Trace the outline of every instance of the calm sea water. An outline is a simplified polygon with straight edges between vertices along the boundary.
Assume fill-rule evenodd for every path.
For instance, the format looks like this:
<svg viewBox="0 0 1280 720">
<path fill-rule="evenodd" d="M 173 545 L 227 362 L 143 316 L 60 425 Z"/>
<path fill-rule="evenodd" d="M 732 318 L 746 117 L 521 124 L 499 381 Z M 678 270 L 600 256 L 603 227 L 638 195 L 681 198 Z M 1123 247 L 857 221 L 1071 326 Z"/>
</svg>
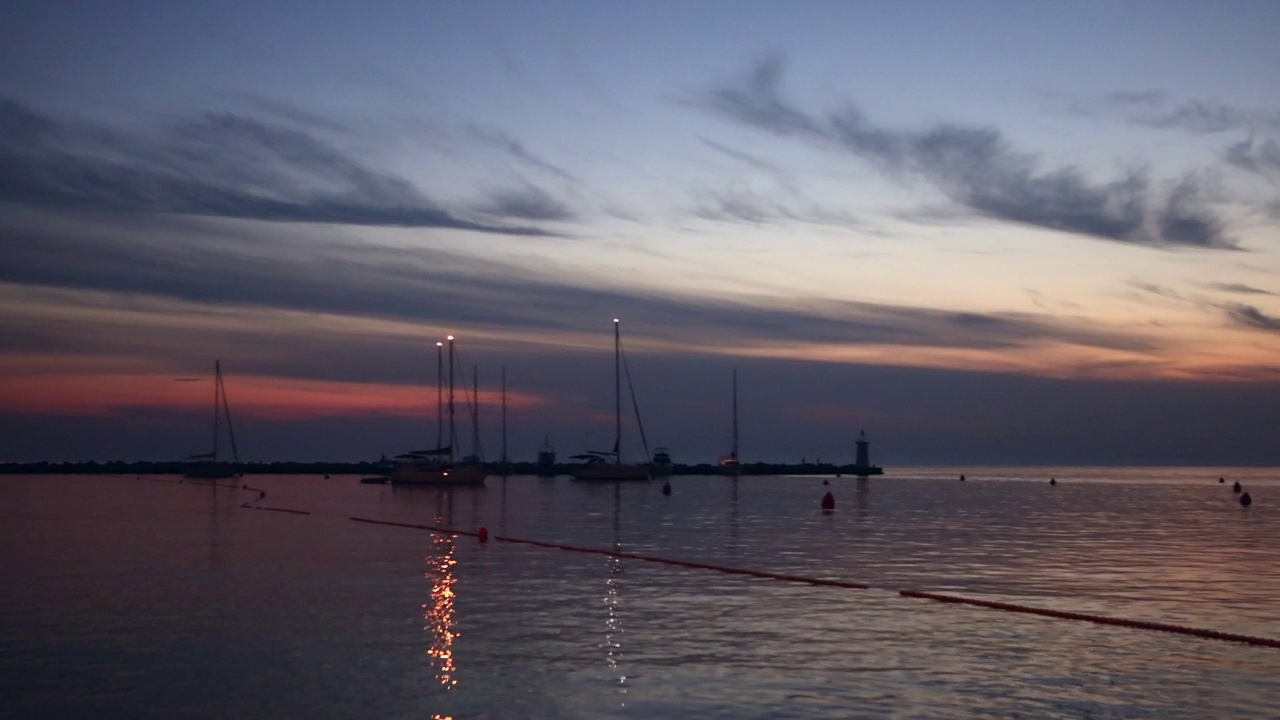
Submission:
<svg viewBox="0 0 1280 720">
<path fill-rule="evenodd" d="M 1280 469 L 1092 468 L 903 469 L 867 481 L 837 478 L 672 478 L 673 495 L 662 496 L 659 483 L 583 485 L 564 478 L 491 477 L 484 488 L 439 490 L 360 485 L 354 477 L 261 476 L 242 481 L 267 493 L 259 505 L 310 511 L 308 515 L 245 509 L 258 492 L 170 478 L 0 476 L 0 618 L 0 713 L 7 717 L 753 718 L 1280 718 L 1280 650 L 908 599 L 892 591 L 910 588 L 1280 638 Z M 819 587 L 357 522 L 351 516 L 434 525 L 773 571 L 871 583 L 872 591 Z M 1256 503 L 1243 510 L 1229 487 L 1239 479 Z M 818 499 L 831 489 L 836 512 L 821 514 Z"/>
</svg>

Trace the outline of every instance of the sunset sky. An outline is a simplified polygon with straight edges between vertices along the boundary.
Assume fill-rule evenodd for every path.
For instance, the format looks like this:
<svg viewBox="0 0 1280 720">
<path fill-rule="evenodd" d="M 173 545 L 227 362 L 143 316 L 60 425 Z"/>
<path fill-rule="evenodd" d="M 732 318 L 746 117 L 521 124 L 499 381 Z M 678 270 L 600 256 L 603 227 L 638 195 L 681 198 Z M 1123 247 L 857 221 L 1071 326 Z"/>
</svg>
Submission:
<svg viewBox="0 0 1280 720">
<path fill-rule="evenodd" d="M 365 460 L 434 444 L 437 342 L 454 333 L 467 385 L 478 367 L 483 453 L 501 454 L 499 377 L 506 372 L 510 456 L 530 460 L 545 438 L 564 456 L 612 443 L 613 318 L 618 317 L 649 446 L 668 446 L 676 462 L 712 462 L 730 448 L 732 371 L 738 370 L 742 460 L 852 462 L 854 436 L 865 429 L 878 463 L 1117 463 L 1280 464 L 1280 2 L 406 2 L 116 3 L 9 0 L 0 18 L 0 460 L 174 459 L 208 449 L 213 360 L 221 359 L 241 453 L 246 459 Z M 623 450 L 638 460 L 640 440 L 629 427 Z"/>
</svg>

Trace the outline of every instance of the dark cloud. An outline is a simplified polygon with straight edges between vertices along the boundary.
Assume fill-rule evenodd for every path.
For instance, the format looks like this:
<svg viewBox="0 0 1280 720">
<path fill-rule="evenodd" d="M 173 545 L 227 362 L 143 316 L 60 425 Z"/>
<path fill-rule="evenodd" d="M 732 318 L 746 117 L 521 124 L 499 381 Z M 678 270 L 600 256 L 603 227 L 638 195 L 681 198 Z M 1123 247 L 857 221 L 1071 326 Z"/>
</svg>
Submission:
<svg viewBox="0 0 1280 720">
<path fill-rule="evenodd" d="M 1227 150 L 1225 155 L 1227 162 L 1237 167 L 1262 175 L 1275 178 L 1280 178 L 1280 145 L 1274 140 L 1257 141 L 1251 138 L 1231 145 Z"/>
<path fill-rule="evenodd" d="M 694 212 L 698 216 L 709 220 L 755 224 L 787 221 L 846 228 L 853 228 L 868 232 L 868 226 L 853 215 L 817 207 L 810 203 L 797 200 L 786 202 L 772 199 L 766 195 L 743 189 L 734 189 L 725 191 L 704 191 L 699 194 Z"/>
<path fill-rule="evenodd" d="M 494 193 L 490 199 L 477 207 L 478 212 L 499 217 L 535 221 L 567 221 L 575 218 L 569 207 L 542 190 L 532 186 L 528 186 L 517 190 L 511 190 Z"/>
<path fill-rule="evenodd" d="M 1238 108 L 1225 105 L 1200 101 L 1189 101 L 1163 112 L 1131 116 L 1131 121 L 1146 126 L 1163 129 L 1178 129 L 1197 134 L 1217 133 L 1249 126 L 1254 120 L 1249 113 Z"/>
<path fill-rule="evenodd" d="M 231 113 L 210 113 L 161 129 L 154 138 L 140 139 L 103 127 L 58 122 L 11 101 L 0 103 L 0 127 L 12 140 L 0 147 L 0 201 L 36 207 L 121 213 L 169 213 L 271 221 L 444 228 L 519 235 L 544 235 L 549 233 L 536 227 L 496 225 L 468 220 L 434 204 L 404 179 L 370 168 L 333 145 L 308 132 Z"/>
<path fill-rule="evenodd" d="M 567 182 L 574 183 L 578 182 L 577 178 L 566 170 L 528 151 L 523 143 L 509 134 L 499 129 L 485 127 L 478 125 L 472 125 L 470 129 L 473 136 L 489 146 L 498 148 L 525 166 L 554 176 Z"/>
<path fill-rule="evenodd" d="M 750 153 L 735 149 L 701 136 L 700 140 L 709 147 L 720 153 L 729 157 L 751 168 L 762 171 L 782 180 L 789 180 L 788 175 L 776 164 L 762 159 Z"/>
<path fill-rule="evenodd" d="M 244 96 L 249 105 L 260 111 L 301 126 L 321 131 L 344 134 L 348 134 L 352 131 L 349 126 L 281 101 L 250 94 Z"/>
<path fill-rule="evenodd" d="M 1106 95 L 1098 105 L 1105 111 L 1117 113 L 1130 123 L 1160 129 L 1174 129 L 1196 134 L 1210 134 L 1242 129 L 1280 128 L 1280 112 L 1253 110 L 1211 101 L 1193 99 L 1174 104 L 1165 92 L 1119 92 Z"/>
<path fill-rule="evenodd" d="M 778 343 L 895 344 L 908 346 L 994 349 L 1019 347 L 1049 341 L 1137 351 L 1152 349 L 1143 339 L 1039 316 L 1005 313 L 957 315 L 950 312 L 882 304 L 801 299 L 790 303 L 744 296 L 733 300 L 715 300 L 692 295 L 596 288 L 588 278 L 532 267 L 524 260 L 507 262 L 427 249 L 399 249 L 349 245 L 308 234 L 292 238 L 273 233 L 271 244 L 262 242 L 252 226 L 208 227 L 194 221 L 169 227 L 138 225 L 114 231 L 98 222 L 63 226 L 52 217 L 0 224 L 7 241 L 0 248 L 0 280 L 12 284 L 136 293 L 218 305 L 263 307 L 507 329 L 515 326 L 531 331 L 580 331 L 605 314 L 620 313 L 631 322 L 658 329 L 661 336 L 698 345 L 755 343 L 763 337 Z"/>
<path fill-rule="evenodd" d="M 1180 245 L 1207 247 L 1217 247 L 1224 236 L 1223 223 L 1207 206 L 1203 198 L 1203 187 L 1192 177 L 1187 177 L 1177 184 L 1169 195 L 1166 204 L 1158 211 L 1156 219 L 1161 236 L 1168 242 Z"/>
<path fill-rule="evenodd" d="M 1186 302 L 1193 302 L 1173 289 L 1152 283 L 1137 281 L 1131 281 L 1129 284 L 1133 287 L 1148 293 L 1168 299 Z"/>
<path fill-rule="evenodd" d="M 701 199 L 696 210 L 697 215 L 706 219 L 721 221 L 743 222 L 753 224 L 760 224 L 780 216 L 778 206 L 752 193 L 741 191 L 730 192 L 706 192 Z"/>
<path fill-rule="evenodd" d="M 1152 108 L 1164 106 L 1168 100 L 1168 94 L 1158 91 L 1121 91 L 1108 94 L 1104 99 L 1105 104 L 1122 108 L 1127 107 Z"/>
<path fill-rule="evenodd" d="M 867 232 L 869 227 L 862 220 L 845 212 L 821 207 L 798 188 L 793 178 L 778 165 L 750 153 L 735 149 L 706 138 L 699 138 L 705 145 L 737 163 L 770 176 L 767 184 L 778 188 L 780 192 L 766 193 L 748 189 L 738 182 L 728 190 L 704 190 L 697 193 L 694 214 L 708 220 L 762 224 L 781 221 L 789 221 L 846 228 L 854 228 Z"/>
<path fill-rule="evenodd" d="M 1254 306 L 1245 304 L 1232 303 L 1224 306 L 1229 318 L 1236 323 L 1247 327 L 1270 331 L 1280 331 L 1280 318 L 1267 315 Z"/>
<path fill-rule="evenodd" d="M 1206 284 L 1208 287 L 1225 292 L 1240 294 L 1273 295 L 1277 294 L 1270 291 L 1239 283 L 1228 283 L 1215 282 Z"/>
<path fill-rule="evenodd" d="M 1203 204 L 1192 180 L 1183 180 L 1165 202 L 1159 202 L 1144 173 L 1134 171 L 1111 183 L 1091 183 L 1073 166 L 1040 172 L 1038 155 L 1013 150 L 1003 135 L 995 129 L 944 123 L 922 133 L 876 126 L 855 106 L 822 116 L 808 114 L 790 105 L 779 93 L 783 64 L 775 57 L 758 65 L 743 81 L 711 91 L 704 97 L 704 106 L 735 121 L 778 135 L 838 148 L 873 163 L 888 174 L 925 177 L 956 202 L 989 217 L 1121 242 L 1209 248 L 1233 248 L 1216 215 Z"/>
<path fill-rule="evenodd" d="M 816 120 L 790 106 L 780 99 L 777 91 L 784 69 L 782 59 L 776 56 L 759 63 L 742 83 L 724 86 L 709 93 L 705 101 L 710 108 L 747 125 L 759 127 L 783 136 L 798 136 L 820 139 L 827 137 L 828 131 Z"/>
</svg>

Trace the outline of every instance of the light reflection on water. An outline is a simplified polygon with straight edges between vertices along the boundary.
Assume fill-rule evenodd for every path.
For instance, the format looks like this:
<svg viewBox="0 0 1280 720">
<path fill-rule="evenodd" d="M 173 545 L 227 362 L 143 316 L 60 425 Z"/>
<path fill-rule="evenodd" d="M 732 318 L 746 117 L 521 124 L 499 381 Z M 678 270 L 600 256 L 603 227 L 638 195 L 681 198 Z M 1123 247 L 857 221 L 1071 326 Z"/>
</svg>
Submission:
<svg viewBox="0 0 1280 720">
<path fill-rule="evenodd" d="M 606 651 L 606 662 L 612 675 L 616 677 L 619 693 L 625 696 L 627 691 L 626 683 L 627 679 L 625 672 L 621 665 L 623 657 L 622 640 L 623 629 L 621 620 L 622 606 L 621 596 L 623 567 L 622 561 L 616 557 L 607 557 L 605 561 L 607 570 L 604 604 L 606 609 L 605 634 L 604 646 Z M 621 532 L 621 485 L 615 485 L 614 524 L 614 539 L 611 549 L 617 551 L 622 549 L 620 536 Z M 619 705 L 625 707 L 625 698 Z"/>
<path fill-rule="evenodd" d="M 426 622 L 425 629 L 430 637 L 430 646 L 427 650 L 436 678 L 443 687 L 451 688 L 459 682 L 454 678 L 455 666 L 453 647 L 459 635 L 455 628 L 454 587 L 456 580 L 453 569 L 457 562 L 454 556 L 455 548 L 453 536 L 442 533 L 431 533 L 432 545 L 426 560 L 428 569 L 424 576 L 431 585 L 430 602 L 423 605 Z"/>
<path fill-rule="evenodd" d="M 596 485 L 530 478 L 490 479 L 488 487 L 409 491 L 358 484 L 355 478 L 253 477 L 275 505 L 311 510 L 310 517 L 247 511 L 236 490 L 100 478 L 9 478 L 0 483 L 0 576 L 11 579 L 0 636 L 0 695 L 14 716 L 255 717 L 347 716 L 465 718 L 511 717 L 1096 718 L 1275 717 L 1280 703 L 1280 650 L 944 605 L 899 597 L 895 588 L 939 590 L 1026 604 L 1280 638 L 1280 577 L 1273 554 L 1280 541 L 1280 472 L 1269 469 L 969 469 L 912 470 L 871 480 L 804 478 L 672 478 L 673 494 L 664 498 L 657 484 Z M 780 572 L 867 582 L 881 589 L 862 591 L 806 586 L 421 531 L 351 523 L 350 515 L 419 524 L 502 530 L 501 534 Z M 1228 487 L 1237 478 L 1252 491 L 1256 505 L 1242 510 Z M 820 514 L 817 500 L 829 488 L 838 499 L 835 513 Z"/>
</svg>

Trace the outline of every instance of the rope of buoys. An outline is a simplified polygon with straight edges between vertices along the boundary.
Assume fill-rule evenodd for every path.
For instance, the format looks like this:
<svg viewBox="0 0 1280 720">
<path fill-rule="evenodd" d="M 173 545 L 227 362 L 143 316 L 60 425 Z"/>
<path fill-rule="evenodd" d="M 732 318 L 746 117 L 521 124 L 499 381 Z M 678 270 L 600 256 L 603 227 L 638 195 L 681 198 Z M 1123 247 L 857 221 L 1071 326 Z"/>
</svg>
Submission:
<svg viewBox="0 0 1280 720">
<path fill-rule="evenodd" d="M 497 541 L 613 557 L 698 569 L 712 570 L 724 573 L 822 586 L 829 586 L 856 589 L 871 589 L 870 585 L 849 581 L 817 578 L 741 568 L 627 552 L 512 537 L 494 535 L 490 538 Z M 478 533 L 450 528 L 362 518 L 352 516 L 351 520 L 364 523 L 393 526 L 478 537 Z"/>
<path fill-rule="evenodd" d="M 311 515 L 310 511 L 301 510 L 286 508 L 262 506 L 258 506 L 252 505 L 246 502 L 241 505 L 242 508 L 249 509 L 272 511 L 304 515 Z"/>
<path fill-rule="evenodd" d="M 1057 610 L 916 590 L 895 590 L 898 595 L 905 597 L 1062 619 L 1178 634 L 1208 639 L 1234 642 L 1263 647 L 1280 648 L 1280 639 L 1267 638 L 1171 624 Z M 619 551 L 535 540 L 493 535 L 493 539 L 497 541 L 615 557 L 718 572 L 813 585 L 857 589 L 876 589 L 872 585 L 850 581 L 826 579 L 740 568 Z M 370 524 L 400 527 L 476 537 L 478 533 L 459 529 L 372 519 L 350 516 L 349 520 Z"/>
<path fill-rule="evenodd" d="M 915 590 L 900 590 L 897 594 L 907 597 L 954 604 L 961 604 L 998 610 L 1132 628 L 1180 634 L 1210 639 L 1238 642 L 1258 646 L 1280 648 L 1280 639 L 1267 638 L 1171 624 L 1033 607 L 1018 604 L 984 600 Z"/>
</svg>

